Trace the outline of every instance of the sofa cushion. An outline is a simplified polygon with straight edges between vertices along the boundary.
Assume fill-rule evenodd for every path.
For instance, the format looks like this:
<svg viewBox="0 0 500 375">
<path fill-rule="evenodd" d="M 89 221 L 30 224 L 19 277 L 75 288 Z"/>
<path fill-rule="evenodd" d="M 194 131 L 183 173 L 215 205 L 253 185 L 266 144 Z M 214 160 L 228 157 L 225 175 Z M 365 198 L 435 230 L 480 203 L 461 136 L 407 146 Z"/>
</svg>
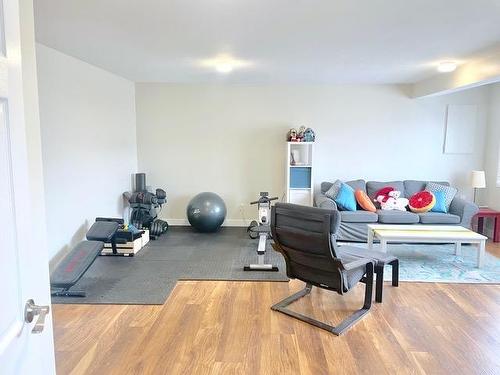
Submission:
<svg viewBox="0 0 500 375">
<path fill-rule="evenodd" d="M 389 210 L 377 210 L 378 218 L 378 222 L 384 224 L 414 224 L 419 223 L 420 219 L 418 215 L 407 211 Z"/>
<path fill-rule="evenodd" d="M 368 181 L 366 184 L 366 190 L 369 197 L 374 201 L 376 200 L 375 194 L 380 190 L 385 187 L 389 186 L 394 188 L 394 190 L 400 191 L 403 198 L 405 195 L 404 189 L 404 185 L 402 181 L 390 181 L 386 182 L 372 181 Z M 378 208 L 380 208 L 380 203 L 376 202 L 375 205 Z"/>
<path fill-rule="evenodd" d="M 341 220 L 342 222 L 357 223 L 376 223 L 378 220 L 378 216 L 377 214 L 373 212 L 363 211 L 341 211 L 340 214 Z"/>
<path fill-rule="evenodd" d="M 420 218 L 420 223 L 425 224 L 459 224 L 461 220 L 459 216 L 451 214 L 435 212 L 428 212 L 419 214 Z"/>
<path fill-rule="evenodd" d="M 357 179 L 359 180 L 346 181 L 345 183 L 353 188 L 354 191 L 359 190 L 366 192 L 366 184 L 365 180 L 361 179 Z"/>
<path fill-rule="evenodd" d="M 404 183 L 404 187 L 405 191 L 404 193 L 406 198 L 409 198 L 416 193 L 425 190 L 426 186 L 429 181 L 409 180 L 405 180 Z M 435 183 L 443 185 L 449 186 L 449 182 L 435 182 Z"/>
<path fill-rule="evenodd" d="M 366 184 L 365 180 L 361 179 L 357 180 L 347 181 L 345 183 L 350 186 L 355 190 L 359 189 L 366 192 Z M 323 194 L 329 190 L 332 186 L 334 182 L 323 181 L 325 182 L 321 182 L 320 187 L 321 191 Z"/>
</svg>

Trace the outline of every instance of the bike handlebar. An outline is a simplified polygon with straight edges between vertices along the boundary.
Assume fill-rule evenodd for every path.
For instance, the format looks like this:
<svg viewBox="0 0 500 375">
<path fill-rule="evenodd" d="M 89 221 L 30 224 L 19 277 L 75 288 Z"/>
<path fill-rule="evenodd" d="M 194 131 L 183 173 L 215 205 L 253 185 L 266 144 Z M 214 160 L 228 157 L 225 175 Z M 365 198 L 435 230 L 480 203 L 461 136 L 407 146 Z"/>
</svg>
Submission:
<svg viewBox="0 0 500 375">
<path fill-rule="evenodd" d="M 256 201 L 250 202 L 250 205 L 252 205 L 260 203 L 267 203 L 274 200 L 278 200 L 280 198 L 278 197 L 273 197 L 271 198 L 263 197 Z"/>
</svg>

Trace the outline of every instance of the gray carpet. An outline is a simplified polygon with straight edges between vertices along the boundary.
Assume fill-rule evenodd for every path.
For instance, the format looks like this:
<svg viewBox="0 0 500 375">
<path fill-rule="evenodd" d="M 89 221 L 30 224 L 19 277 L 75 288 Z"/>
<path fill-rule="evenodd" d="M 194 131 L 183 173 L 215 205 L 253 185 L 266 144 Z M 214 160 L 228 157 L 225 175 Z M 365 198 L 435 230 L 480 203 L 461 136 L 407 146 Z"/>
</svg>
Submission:
<svg viewBox="0 0 500 375">
<path fill-rule="evenodd" d="M 73 289 L 84 289 L 88 295 L 84 298 L 70 297 L 52 297 L 52 303 L 109 304 L 163 304 L 178 280 L 242 280 L 265 281 L 287 281 L 284 261 L 281 255 L 272 250 L 269 244 L 266 253 L 266 262 L 279 266 L 279 272 L 244 272 L 243 265 L 256 262 L 256 249 L 258 241 L 249 238 L 244 228 L 222 228 L 218 233 L 208 234 L 194 232 L 191 227 L 171 227 L 167 233 L 156 241 L 152 241 L 134 257 L 98 257 L 93 264 Z"/>
</svg>

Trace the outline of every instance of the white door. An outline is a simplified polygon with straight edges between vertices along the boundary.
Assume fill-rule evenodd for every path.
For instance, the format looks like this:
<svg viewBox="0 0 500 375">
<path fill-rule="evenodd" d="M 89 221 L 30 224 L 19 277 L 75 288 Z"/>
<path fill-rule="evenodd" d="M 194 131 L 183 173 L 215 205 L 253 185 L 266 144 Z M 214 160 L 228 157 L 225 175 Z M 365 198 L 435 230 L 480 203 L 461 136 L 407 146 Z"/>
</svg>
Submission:
<svg viewBox="0 0 500 375">
<path fill-rule="evenodd" d="M 50 305 L 50 296 L 48 276 L 48 257 L 45 244 L 43 196 L 43 182 L 41 178 L 41 161 L 36 76 L 33 16 L 33 5 L 31 0 L 0 0 L 0 278 L 0 374 L 55 374 L 51 314 L 45 313 Z M 31 314 L 25 311 L 28 300 L 33 300 L 34 304 L 46 307 L 30 309 Z"/>
</svg>

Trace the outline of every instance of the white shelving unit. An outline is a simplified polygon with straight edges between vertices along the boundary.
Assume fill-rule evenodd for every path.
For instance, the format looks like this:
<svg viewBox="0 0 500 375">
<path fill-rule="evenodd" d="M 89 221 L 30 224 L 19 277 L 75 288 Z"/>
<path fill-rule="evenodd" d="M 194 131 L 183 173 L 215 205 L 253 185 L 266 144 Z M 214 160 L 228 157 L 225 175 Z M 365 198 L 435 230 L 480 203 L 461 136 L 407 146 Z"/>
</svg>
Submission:
<svg viewBox="0 0 500 375">
<path fill-rule="evenodd" d="M 286 199 L 288 203 L 300 204 L 309 206 L 313 205 L 314 171 L 313 165 L 314 157 L 314 142 L 287 142 L 286 185 Z"/>
</svg>

